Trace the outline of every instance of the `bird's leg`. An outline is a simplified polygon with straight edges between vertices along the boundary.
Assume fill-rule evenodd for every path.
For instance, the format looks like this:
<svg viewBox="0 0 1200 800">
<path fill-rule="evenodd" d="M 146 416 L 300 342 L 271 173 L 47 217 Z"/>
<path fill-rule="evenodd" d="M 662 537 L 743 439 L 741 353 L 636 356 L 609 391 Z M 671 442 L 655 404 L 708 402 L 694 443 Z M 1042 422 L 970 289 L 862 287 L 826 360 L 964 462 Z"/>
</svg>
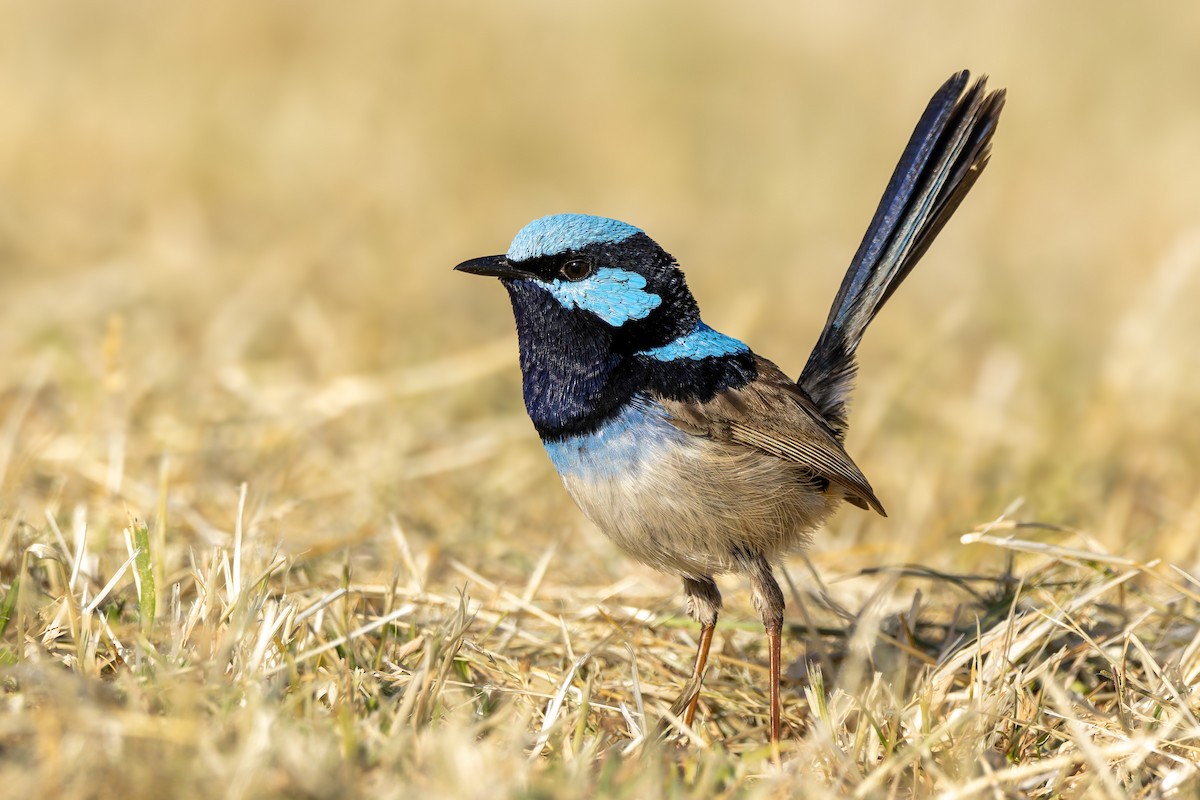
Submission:
<svg viewBox="0 0 1200 800">
<path fill-rule="evenodd" d="M 776 745 L 780 740 L 781 718 L 780 676 L 781 672 L 781 636 L 785 603 L 783 594 L 775 578 L 770 564 L 763 555 L 759 554 L 748 560 L 747 565 L 755 607 L 760 612 L 768 638 L 770 655 L 769 666 L 770 694 L 770 742 Z"/>
<path fill-rule="evenodd" d="M 690 617 L 700 623 L 701 631 L 698 649 L 692 676 L 676 704 L 675 714 L 682 710 L 683 721 L 690 727 L 693 723 L 704 673 L 717 619 L 722 602 L 718 588 L 711 577 L 699 579 L 684 577 L 683 581 L 687 602 L 687 611 Z"/>
</svg>

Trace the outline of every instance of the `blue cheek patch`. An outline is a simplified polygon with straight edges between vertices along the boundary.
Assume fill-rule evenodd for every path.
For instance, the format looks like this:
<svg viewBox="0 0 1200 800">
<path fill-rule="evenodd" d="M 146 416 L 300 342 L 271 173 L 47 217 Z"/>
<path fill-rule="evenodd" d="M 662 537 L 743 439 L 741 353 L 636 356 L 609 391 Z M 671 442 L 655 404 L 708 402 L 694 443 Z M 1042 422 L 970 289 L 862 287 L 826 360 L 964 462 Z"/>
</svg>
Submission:
<svg viewBox="0 0 1200 800">
<path fill-rule="evenodd" d="M 548 283 L 538 282 L 567 309 L 581 309 L 592 313 L 611 326 L 618 327 L 631 320 L 642 320 L 663 302 L 661 296 L 645 290 L 647 283 L 645 277 L 635 272 L 613 268 L 601 268 L 589 278 L 579 281 L 554 280 Z"/>
<path fill-rule="evenodd" d="M 665 362 L 683 359 L 699 360 L 704 358 L 725 356 L 745 353 L 750 350 L 743 342 L 714 330 L 702 322 L 698 322 L 694 329 L 689 333 L 665 345 L 637 353 L 637 355 Z"/>
</svg>

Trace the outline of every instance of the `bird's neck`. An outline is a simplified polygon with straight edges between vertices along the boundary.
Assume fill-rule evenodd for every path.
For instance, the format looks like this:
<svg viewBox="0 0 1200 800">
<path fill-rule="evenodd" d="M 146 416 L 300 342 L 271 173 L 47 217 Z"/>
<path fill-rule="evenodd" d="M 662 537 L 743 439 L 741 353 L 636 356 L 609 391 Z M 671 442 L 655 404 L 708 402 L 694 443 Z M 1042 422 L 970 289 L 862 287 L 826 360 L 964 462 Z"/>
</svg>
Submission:
<svg viewBox="0 0 1200 800">
<path fill-rule="evenodd" d="M 524 398 L 528 413 L 543 440 L 551 441 L 595 431 L 621 411 L 638 393 L 687 402 L 706 402 L 724 389 L 741 387 L 757 376 L 756 360 L 747 347 L 702 325 L 697 317 L 681 327 L 677 337 L 661 347 L 629 352 L 618 344 L 613 331 L 561 306 L 542 292 L 515 282 L 508 284 L 518 331 Z M 699 350 L 696 345 L 697 326 L 702 327 Z"/>
<path fill-rule="evenodd" d="M 615 352 L 613 336 L 600 326 L 589 324 L 538 290 L 525 287 L 521 281 L 507 284 L 512 301 L 519 340 L 524 400 L 529 415 L 543 440 L 557 439 L 594 430 L 620 410 L 636 391 L 635 381 L 630 373 L 628 360 Z"/>
</svg>

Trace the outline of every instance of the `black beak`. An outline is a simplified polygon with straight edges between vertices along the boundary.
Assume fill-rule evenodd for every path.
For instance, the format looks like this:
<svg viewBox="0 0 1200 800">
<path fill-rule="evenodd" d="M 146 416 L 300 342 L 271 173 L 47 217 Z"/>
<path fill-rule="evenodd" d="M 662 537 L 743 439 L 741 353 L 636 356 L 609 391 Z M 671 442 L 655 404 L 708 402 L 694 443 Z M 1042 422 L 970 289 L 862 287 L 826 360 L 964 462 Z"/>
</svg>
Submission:
<svg viewBox="0 0 1200 800">
<path fill-rule="evenodd" d="M 504 255 L 496 255 L 472 259 L 459 264 L 454 270 L 476 275 L 491 276 L 500 278 L 519 279 L 531 277 L 529 273 L 513 267 Z"/>
</svg>

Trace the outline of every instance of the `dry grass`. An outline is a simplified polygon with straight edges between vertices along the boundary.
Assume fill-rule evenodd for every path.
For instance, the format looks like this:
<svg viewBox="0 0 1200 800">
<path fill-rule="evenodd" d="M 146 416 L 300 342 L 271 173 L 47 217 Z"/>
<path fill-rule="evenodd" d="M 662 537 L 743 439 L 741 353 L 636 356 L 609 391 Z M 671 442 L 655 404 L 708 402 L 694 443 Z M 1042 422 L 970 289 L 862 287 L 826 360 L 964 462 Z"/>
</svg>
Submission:
<svg viewBox="0 0 1200 800">
<path fill-rule="evenodd" d="M 1116 2 L 1045 11 L 1036 4 L 954 11 L 924 3 L 866 10 L 764 3 L 753 16 L 729 4 L 366 4 L 216 3 L 0 6 L 0 655 L 6 712 L 0 719 L 0 793 L 10 796 L 445 797 L 1168 797 L 1200 792 L 1200 497 L 1200 375 L 1194 368 L 1200 294 L 1200 108 L 1193 104 L 1198 14 L 1184 7 L 1134 17 Z M 668 714 L 690 668 L 695 636 L 672 581 L 631 563 L 583 521 L 559 487 L 522 410 L 505 297 L 448 272 L 462 258 L 498 250 L 525 220 L 557 210 L 601 212 L 641 224 L 683 261 L 708 321 L 796 371 L 902 141 L 931 88 L 962 65 L 986 69 L 1011 91 L 992 166 L 961 214 L 869 334 L 849 447 L 890 510 L 886 520 L 847 510 L 820 534 L 810 561 L 789 564 L 785 748 L 775 765 L 765 743 L 765 644 L 742 584 L 732 578 L 694 731 Z"/>
</svg>

